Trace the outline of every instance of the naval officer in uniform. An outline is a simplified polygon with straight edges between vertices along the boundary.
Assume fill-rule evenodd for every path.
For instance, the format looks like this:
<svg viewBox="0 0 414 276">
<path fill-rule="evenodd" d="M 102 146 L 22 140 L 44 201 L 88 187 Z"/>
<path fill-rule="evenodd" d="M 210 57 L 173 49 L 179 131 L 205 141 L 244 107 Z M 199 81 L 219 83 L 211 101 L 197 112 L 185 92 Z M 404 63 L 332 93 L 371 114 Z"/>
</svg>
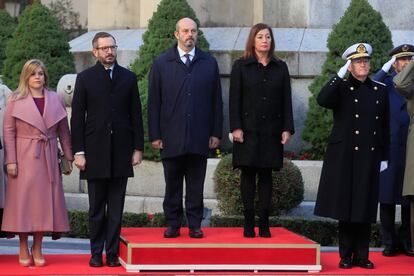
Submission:
<svg viewBox="0 0 414 276">
<path fill-rule="evenodd" d="M 353 265 L 369 269 L 374 268 L 374 264 L 369 260 L 369 245 L 371 229 L 371 223 L 376 222 L 378 198 L 380 165 L 382 161 L 388 160 L 389 134 L 389 111 L 387 91 L 385 85 L 371 80 L 368 76 L 370 69 L 370 62 L 372 47 L 366 43 L 358 43 L 351 46 L 343 53 L 342 58 L 348 61 L 339 71 L 321 90 L 317 98 L 318 104 L 333 111 L 334 122 L 324 159 L 319 186 L 315 209 L 315 215 L 332 218 L 338 220 L 339 238 L 340 268 L 351 268 Z M 350 73 L 348 78 L 344 78 L 348 70 Z"/>
<path fill-rule="evenodd" d="M 407 111 L 406 101 L 403 96 L 399 94 L 394 85 L 393 79 L 410 62 L 414 52 L 414 46 L 409 44 L 403 44 L 396 47 L 389 52 L 390 60 L 384 64 L 382 68 L 374 75 L 373 79 L 386 84 L 388 93 L 390 110 L 390 142 L 389 163 L 387 168 L 380 173 L 380 183 L 379 196 L 380 208 L 381 236 L 382 242 L 385 247 L 383 251 L 383 256 L 394 256 L 399 251 L 409 256 L 414 256 L 414 253 L 411 248 L 410 231 L 410 209 L 409 200 L 403 198 L 402 193 L 404 175 L 408 129 L 410 121 L 410 117 Z M 395 219 L 396 205 L 401 205 L 401 225 L 397 232 L 395 228 Z"/>
</svg>

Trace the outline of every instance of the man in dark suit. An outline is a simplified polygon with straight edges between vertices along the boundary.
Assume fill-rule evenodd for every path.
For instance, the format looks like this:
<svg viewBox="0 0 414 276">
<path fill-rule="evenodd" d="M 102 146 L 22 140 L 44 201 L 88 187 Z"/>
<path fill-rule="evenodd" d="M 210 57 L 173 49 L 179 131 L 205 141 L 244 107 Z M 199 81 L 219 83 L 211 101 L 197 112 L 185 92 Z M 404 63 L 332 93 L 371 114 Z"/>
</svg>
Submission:
<svg viewBox="0 0 414 276">
<path fill-rule="evenodd" d="M 197 25 L 191 18 L 183 18 L 177 22 L 174 34 L 177 40 L 177 45 L 168 50 L 156 59 L 149 75 L 148 117 L 149 131 L 149 138 L 153 147 L 160 150 L 163 164 L 166 187 L 163 207 L 168 227 L 164 233 L 164 237 L 171 238 L 179 236 L 183 213 L 182 199 L 183 193 L 183 178 L 186 184 L 185 206 L 190 238 L 203 238 L 201 224 L 203 213 L 203 192 L 208 150 L 219 146 L 219 140 L 222 134 L 222 100 L 218 66 L 215 59 L 195 46 L 197 39 Z"/>
<path fill-rule="evenodd" d="M 140 164 L 142 159 L 143 141 L 143 130 L 140 100 L 137 85 L 136 75 L 116 63 L 117 47 L 115 39 L 111 34 L 104 32 L 98 32 L 93 39 L 92 44 L 93 48 L 92 52 L 97 60 L 96 65 L 78 74 L 76 81 L 72 107 L 71 127 L 72 133 L 72 144 L 75 155 L 75 164 L 80 170 L 80 178 L 88 180 L 89 210 L 89 225 L 91 248 L 90 266 L 99 267 L 103 265 L 102 254 L 105 244 L 106 260 L 107 266 L 119 266 L 118 256 L 119 238 L 127 181 L 128 177 L 133 177 L 133 166 Z"/>
</svg>

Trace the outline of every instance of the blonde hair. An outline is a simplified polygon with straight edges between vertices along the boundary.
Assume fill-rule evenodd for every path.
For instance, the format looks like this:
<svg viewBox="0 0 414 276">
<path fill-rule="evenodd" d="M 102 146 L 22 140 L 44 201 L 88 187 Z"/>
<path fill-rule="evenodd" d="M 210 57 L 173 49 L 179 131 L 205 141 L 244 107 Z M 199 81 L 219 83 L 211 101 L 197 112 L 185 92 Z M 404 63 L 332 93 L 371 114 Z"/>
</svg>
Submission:
<svg viewBox="0 0 414 276">
<path fill-rule="evenodd" d="M 44 75 L 44 82 L 45 80 L 44 88 L 47 88 L 48 79 L 48 75 L 46 67 L 43 62 L 37 59 L 31 59 L 26 62 L 23 67 L 20 76 L 19 84 L 17 90 L 12 93 L 11 98 L 15 100 L 17 100 L 25 98 L 29 93 L 29 80 L 30 76 L 34 73 L 36 69 L 40 67 L 43 71 Z"/>
</svg>

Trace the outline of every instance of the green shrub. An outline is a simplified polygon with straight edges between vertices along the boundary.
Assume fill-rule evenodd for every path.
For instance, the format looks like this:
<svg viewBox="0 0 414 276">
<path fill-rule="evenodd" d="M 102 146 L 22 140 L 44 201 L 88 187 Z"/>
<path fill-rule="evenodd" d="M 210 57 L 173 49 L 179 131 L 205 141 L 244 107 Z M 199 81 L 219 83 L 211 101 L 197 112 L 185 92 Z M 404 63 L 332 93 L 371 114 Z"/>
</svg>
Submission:
<svg viewBox="0 0 414 276">
<path fill-rule="evenodd" d="M 367 0 L 352 0 L 347 10 L 340 20 L 334 27 L 328 38 L 327 46 L 329 50 L 326 61 L 323 65 L 321 75 L 317 76 L 309 87 L 312 94 L 309 100 L 309 108 L 302 137 L 306 141 L 310 142 L 311 146 L 310 152 L 313 159 L 322 159 L 327 145 L 327 140 L 330 133 L 333 121 L 331 111 L 321 107 L 316 103 L 316 97 L 323 86 L 346 62 L 340 58 L 342 54 L 350 45 L 360 42 L 366 42 L 373 46 L 373 53 L 371 63 L 371 72 L 375 72 L 380 69 L 383 63 L 388 60 L 387 53 L 392 47 L 391 33 L 383 21 L 380 13 L 374 10 L 370 5 Z"/>
<path fill-rule="evenodd" d="M 282 210 L 287 211 L 299 205 L 303 200 L 304 186 L 302 177 L 299 169 L 289 159 L 284 159 L 284 164 L 281 170 L 273 173 L 273 187 L 271 213 L 274 215 L 278 215 Z M 229 215 L 237 215 L 243 213 L 243 206 L 241 201 L 240 186 L 240 170 L 232 168 L 232 155 L 230 154 L 223 157 L 218 164 L 214 175 L 215 191 L 217 195 L 218 205 L 219 210 L 224 214 Z M 257 200 L 257 192 L 256 194 L 256 202 Z"/>
<path fill-rule="evenodd" d="M 174 35 L 176 22 L 183 17 L 187 17 L 192 18 L 200 27 L 200 22 L 196 17 L 195 12 L 185 0 L 161 0 L 156 11 L 148 23 L 148 29 L 143 35 L 143 42 L 138 51 L 138 57 L 131 65 L 131 70 L 137 74 L 143 113 L 143 121 L 147 125 L 147 99 L 148 89 L 147 76 L 155 58 L 173 46 L 176 42 Z M 144 131 L 145 140 L 144 159 L 151 160 L 159 160 L 159 151 L 153 149 L 149 143 L 148 136 L 148 128 L 145 126 Z M 197 47 L 202 49 L 208 51 L 209 46 L 201 30 L 199 29 Z"/>
<path fill-rule="evenodd" d="M 302 217 L 277 217 L 273 216 L 269 218 L 269 223 L 271 227 L 283 227 L 295 233 L 306 237 L 324 246 L 337 246 L 338 242 L 337 222 L 335 220 L 314 218 L 310 219 L 306 219 Z M 165 227 L 166 225 L 163 213 L 157 213 L 153 214 L 141 213 L 138 214 L 126 212 L 123 214 L 122 227 Z M 88 212 L 80 211 L 69 211 L 70 232 L 64 234 L 64 236 L 76 238 L 88 238 Z M 239 215 L 231 216 L 221 216 L 213 215 L 210 220 L 210 227 L 243 227 L 244 217 Z M 380 234 L 380 228 L 379 224 L 372 224 L 371 246 L 376 247 L 381 247 Z M 242 228 L 239 232 L 242 233 Z"/>
<path fill-rule="evenodd" d="M 16 25 L 16 20 L 13 19 L 6 10 L 0 10 L 0 73 L 2 70 L 5 57 L 5 53 L 6 45 L 8 41 L 12 36 L 17 24 Z"/>
<path fill-rule="evenodd" d="M 48 69 L 49 77 L 49 88 L 55 89 L 58 82 L 62 75 L 75 72 L 73 57 L 69 51 L 69 47 L 67 35 L 58 21 L 52 14 L 48 8 L 42 5 L 39 1 L 35 1 L 33 5 L 27 6 L 19 18 L 19 22 L 14 32 L 12 37 L 8 42 L 6 48 L 6 59 L 4 60 L 3 75 L 4 83 L 12 89 L 17 88 L 22 67 L 27 60 L 35 58 L 43 61 Z"/>
</svg>

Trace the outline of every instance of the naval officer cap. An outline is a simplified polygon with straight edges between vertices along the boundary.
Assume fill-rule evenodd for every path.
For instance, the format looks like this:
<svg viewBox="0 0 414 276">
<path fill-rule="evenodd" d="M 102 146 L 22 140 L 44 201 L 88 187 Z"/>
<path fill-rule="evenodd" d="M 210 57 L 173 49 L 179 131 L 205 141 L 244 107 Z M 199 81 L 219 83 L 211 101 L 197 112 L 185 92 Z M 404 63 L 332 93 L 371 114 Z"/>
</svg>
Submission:
<svg viewBox="0 0 414 276">
<path fill-rule="evenodd" d="M 345 51 L 342 55 L 342 59 L 346 60 L 350 60 L 363 57 L 370 58 L 372 53 L 372 46 L 366 43 L 357 43 L 351 46 L 347 49 Z"/>
<path fill-rule="evenodd" d="M 414 56 L 414 46 L 409 44 L 403 44 L 401 45 L 400 45 L 391 50 L 388 54 L 393 57 L 397 58 L 406 57 L 410 57 Z"/>
</svg>

